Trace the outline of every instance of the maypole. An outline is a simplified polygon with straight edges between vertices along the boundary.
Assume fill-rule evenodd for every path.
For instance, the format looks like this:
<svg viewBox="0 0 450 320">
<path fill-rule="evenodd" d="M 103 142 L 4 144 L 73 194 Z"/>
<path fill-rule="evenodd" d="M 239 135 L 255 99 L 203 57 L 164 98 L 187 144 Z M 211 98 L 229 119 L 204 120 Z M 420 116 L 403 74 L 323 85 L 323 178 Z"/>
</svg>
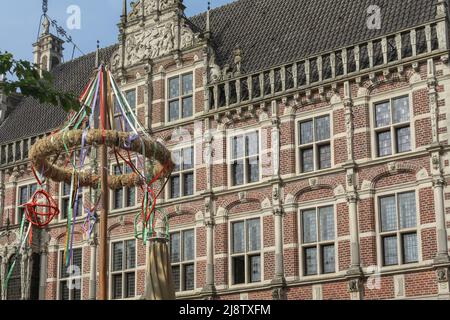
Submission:
<svg viewBox="0 0 450 320">
<path fill-rule="evenodd" d="M 97 222 L 99 225 L 99 300 L 108 300 L 108 230 L 109 196 L 110 190 L 139 187 L 142 193 L 141 210 L 135 217 L 134 222 L 135 237 L 147 245 L 148 241 L 159 235 L 155 230 L 157 208 L 156 203 L 174 167 L 171 154 L 163 144 L 150 136 L 139 122 L 135 113 L 120 90 L 111 73 L 105 65 L 101 64 L 80 97 L 81 109 L 70 115 L 67 122 L 59 129 L 35 143 L 30 150 L 30 155 L 33 171 L 40 186 L 29 202 L 23 205 L 25 209 L 21 230 L 24 245 L 32 233 L 32 226 L 43 228 L 49 225 L 54 217 L 58 215 L 59 211 L 53 198 L 43 187 L 49 180 L 70 184 L 70 204 L 67 214 L 65 254 L 65 267 L 73 271 L 73 243 L 82 231 L 90 241 Z M 162 284 L 166 289 L 164 295 L 154 295 L 155 299 L 175 297 L 170 272 L 164 272 L 162 279 L 160 269 L 166 270 L 170 266 L 166 242 L 161 248 L 155 247 L 163 263 L 157 264 L 148 259 L 147 270 L 154 270 L 148 281 Z M 130 169 L 117 175 L 109 175 L 108 150 L 112 152 L 120 168 L 120 160 Z M 91 198 L 91 203 L 79 203 L 79 196 L 83 187 L 89 187 L 93 190 L 101 190 L 101 194 L 97 200 Z M 97 155 L 100 159 L 99 175 L 93 170 L 85 170 L 85 162 L 90 152 L 93 166 Z M 164 238 L 168 237 L 168 220 L 164 213 L 161 220 L 166 227 Z M 84 209 L 86 215 L 81 222 L 77 216 L 79 206 Z M 56 164 L 57 160 L 65 155 L 66 160 L 64 165 Z M 95 213 L 99 208 L 100 214 L 99 220 Z M 116 104 L 112 101 L 113 93 L 115 100 Z M 98 146 L 98 155 L 94 152 Z M 26 217 L 27 226 L 23 225 Z M 159 191 L 154 190 L 159 185 Z"/>
<path fill-rule="evenodd" d="M 100 300 L 107 300 L 108 293 L 107 282 L 107 264 L 108 260 L 107 231 L 108 225 L 109 203 L 108 176 L 108 165 L 107 144 L 101 144 L 99 149 L 100 157 L 100 171 L 102 206 L 100 211 L 99 244 L 100 249 L 99 264 L 99 296 Z M 100 111 L 100 121 L 103 132 L 109 130 L 108 107 L 108 96 L 111 92 L 108 87 L 109 82 L 106 76 L 106 73 L 102 65 L 101 72 L 101 81 L 103 86 Z"/>
</svg>

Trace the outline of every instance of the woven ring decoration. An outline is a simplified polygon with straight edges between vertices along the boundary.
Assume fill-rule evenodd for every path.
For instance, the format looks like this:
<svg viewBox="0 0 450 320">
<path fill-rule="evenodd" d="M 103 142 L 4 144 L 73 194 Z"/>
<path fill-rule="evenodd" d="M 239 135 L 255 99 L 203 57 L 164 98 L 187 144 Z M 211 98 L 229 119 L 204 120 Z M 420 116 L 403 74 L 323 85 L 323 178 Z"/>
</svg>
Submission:
<svg viewBox="0 0 450 320">
<path fill-rule="evenodd" d="M 85 145 L 104 145 L 138 153 L 146 157 L 157 161 L 153 167 L 153 177 L 159 174 L 161 178 L 173 170 L 174 165 L 171 158 L 171 154 L 162 144 L 155 140 L 148 137 L 142 137 L 133 139 L 134 135 L 131 133 L 96 129 L 94 130 L 88 130 L 85 139 Z M 57 155 L 62 153 L 69 149 L 81 147 L 83 136 L 83 130 L 71 130 L 73 131 L 60 132 L 37 141 L 30 150 L 30 158 L 32 163 L 37 170 L 42 171 L 44 176 L 56 182 L 62 182 L 71 183 L 73 171 L 53 164 L 49 161 L 49 157 Z M 146 181 L 136 173 L 131 173 L 118 176 L 108 176 L 108 187 L 113 190 L 123 187 L 129 187 L 145 185 Z M 80 187 L 97 187 L 101 177 L 90 172 L 77 172 Z"/>
</svg>

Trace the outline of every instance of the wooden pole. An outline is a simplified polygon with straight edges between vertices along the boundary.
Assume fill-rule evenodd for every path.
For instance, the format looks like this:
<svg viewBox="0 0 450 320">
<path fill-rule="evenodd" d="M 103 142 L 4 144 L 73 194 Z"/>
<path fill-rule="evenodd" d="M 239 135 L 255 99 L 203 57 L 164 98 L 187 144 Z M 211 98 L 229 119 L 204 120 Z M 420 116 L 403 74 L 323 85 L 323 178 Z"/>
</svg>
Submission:
<svg viewBox="0 0 450 320">
<path fill-rule="evenodd" d="M 101 181 L 102 207 L 100 213 L 99 244 L 100 248 L 99 259 L 99 300 L 108 300 L 107 277 L 108 253 L 107 236 L 109 205 L 109 190 L 107 181 L 108 173 L 107 145 L 103 144 L 99 147 L 100 155 L 100 169 Z M 105 130 L 108 130 L 108 119 L 107 121 L 108 112 L 106 112 L 108 100 L 106 69 L 102 67 L 103 73 L 103 96 L 102 96 L 104 108 L 101 108 L 101 118 L 105 123 L 99 122 Z"/>
</svg>

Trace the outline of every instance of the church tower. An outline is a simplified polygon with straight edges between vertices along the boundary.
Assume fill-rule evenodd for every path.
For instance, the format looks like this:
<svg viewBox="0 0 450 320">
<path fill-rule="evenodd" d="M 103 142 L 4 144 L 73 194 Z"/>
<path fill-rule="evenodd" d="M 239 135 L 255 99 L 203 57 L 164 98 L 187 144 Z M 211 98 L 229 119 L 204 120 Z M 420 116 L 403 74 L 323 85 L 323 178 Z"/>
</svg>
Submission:
<svg viewBox="0 0 450 320">
<path fill-rule="evenodd" d="M 33 45 L 34 49 L 34 63 L 38 65 L 41 69 L 46 71 L 50 71 L 56 66 L 62 62 L 63 58 L 63 47 L 64 41 L 54 35 L 50 31 L 50 22 L 47 16 L 45 15 L 43 20 L 42 27 L 42 32 L 39 37 L 36 43 Z"/>
</svg>

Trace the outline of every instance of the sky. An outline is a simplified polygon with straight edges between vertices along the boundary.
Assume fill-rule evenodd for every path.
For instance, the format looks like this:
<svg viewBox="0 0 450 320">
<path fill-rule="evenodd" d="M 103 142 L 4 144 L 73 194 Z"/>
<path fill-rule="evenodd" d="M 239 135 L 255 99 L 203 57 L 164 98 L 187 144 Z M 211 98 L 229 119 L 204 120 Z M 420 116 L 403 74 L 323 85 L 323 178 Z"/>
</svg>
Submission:
<svg viewBox="0 0 450 320">
<path fill-rule="evenodd" d="M 48 15 L 66 30 L 67 34 L 71 36 L 75 44 L 86 54 L 95 50 L 98 39 L 102 48 L 118 42 L 118 29 L 117 24 L 120 19 L 122 0 L 48 0 Z M 32 44 L 36 42 L 40 20 L 42 13 L 42 0 L 21 0 L 7 1 L 3 0 L 2 7 L 0 11 L 0 52 L 8 51 L 13 54 L 16 59 L 33 60 L 33 51 Z M 207 0 L 183 0 L 186 7 L 185 15 L 189 17 L 205 11 L 207 7 Z M 71 21 L 72 12 L 66 13 L 73 5 L 78 6 L 80 10 L 80 28 L 69 29 L 67 21 Z M 65 61 L 70 60 L 72 55 L 72 46 L 66 43 L 64 53 Z M 213 8 L 232 2 L 234 0 L 211 0 Z M 75 58 L 83 54 L 76 50 Z"/>
</svg>

